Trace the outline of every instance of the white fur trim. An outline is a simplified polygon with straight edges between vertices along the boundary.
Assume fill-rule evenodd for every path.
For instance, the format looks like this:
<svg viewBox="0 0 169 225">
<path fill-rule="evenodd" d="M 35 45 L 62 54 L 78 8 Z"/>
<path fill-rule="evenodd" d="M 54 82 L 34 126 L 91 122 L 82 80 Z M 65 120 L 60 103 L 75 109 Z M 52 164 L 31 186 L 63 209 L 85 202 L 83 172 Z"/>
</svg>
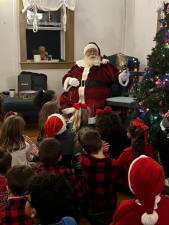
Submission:
<svg viewBox="0 0 169 225">
<path fill-rule="evenodd" d="M 96 49 L 99 53 L 99 51 L 96 45 L 94 44 L 89 44 L 86 46 L 85 47 L 83 52 L 84 56 L 86 52 L 90 49 Z"/>
<path fill-rule="evenodd" d="M 68 92 L 71 87 L 69 84 L 69 81 L 71 77 L 67 77 L 64 82 L 64 83 L 63 87 L 65 92 Z"/>
<path fill-rule="evenodd" d="M 73 107 L 68 107 L 70 108 L 66 108 L 62 110 L 62 113 L 67 115 L 68 114 L 72 114 L 75 110 L 75 108 Z"/>
<path fill-rule="evenodd" d="M 78 89 L 79 98 L 79 102 L 84 103 L 85 103 L 85 87 L 80 86 Z"/>
<path fill-rule="evenodd" d="M 85 86 L 81 86 L 78 88 L 79 98 L 79 102 L 85 103 Z M 90 73 L 90 68 L 86 67 L 85 66 L 83 71 L 81 80 L 86 81 L 88 77 L 89 71 Z"/>
<path fill-rule="evenodd" d="M 53 113 L 55 114 L 51 114 L 51 115 L 47 117 L 49 118 L 55 116 L 57 117 L 62 121 L 63 125 L 59 132 L 58 131 L 57 135 L 62 133 L 67 129 L 66 126 L 66 122 L 64 118 L 61 114 Z"/>
<path fill-rule="evenodd" d="M 160 194 L 156 195 L 155 198 L 154 209 L 157 209 L 158 208 L 158 204 L 161 200 L 161 198 Z M 141 204 L 137 198 L 135 201 L 138 205 L 142 205 Z"/>
<path fill-rule="evenodd" d="M 129 187 L 132 193 L 135 194 L 131 186 L 130 177 L 131 170 L 133 166 L 135 163 L 136 162 L 140 159 L 143 158 L 147 158 L 147 156 L 146 155 L 142 155 L 133 160 L 131 164 L 130 165 L 128 172 L 128 181 Z"/>
<path fill-rule="evenodd" d="M 89 72 L 90 72 L 90 68 L 86 67 L 85 67 L 82 74 L 82 79 L 80 80 L 87 80 Z"/>
<path fill-rule="evenodd" d="M 161 200 L 161 198 L 160 194 L 158 195 L 156 195 L 155 198 L 154 209 L 157 209 L 158 208 L 158 204 Z"/>
<path fill-rule="evenodd" d="M 80 67 L 87 67 L 87 66 L 84 60 L 83 59 L 81 60 L 76 61 L 76 64 Z"/>
<path fill-rule="evenodd" d="M 110 62 L 108 61 L 110 60 L 103 58 L 101 62 L 102 64 L 106 64 Z"/>
<path fill-rule="evenodd" d="M 96 117 L 92 117 L 88 118 L 88 124 L 95 124 L 96 122 Z"/>
<path fill-rule="evenodd" d="M 169 178 L 166 178 L 165 181 L 165 186 L 169 187 Z"/>
<path fill-rule="evenodd" d="M 157 223 L 158 219 L 158 215 L 156 211 L 154 210 L 152 214 L 148 214 L 145 212 L 141 217 L 141 223 L 144 225 L 155 225 Z"/>
<path fill-rule="evenodd" d="M 162 131 L 165 131 L 166 129 L 163 125 L 162 120 L 160 123 L 160 127 Z"/>
<path fill-rule="evenodd" d="M 85 60 L 81 59 L 83 60 L 80 60 L 76 61 L 76 64 L 80 67 L 81 67 L 85 68 L 90 67 L 86 65 Z M 109 60 L 104 58 L 103 57 L 102 61 L 100 61 L 101 64 L 105 64 L 109 63 Z M 100 64 L 96 65 L 99 66 L 100 66 Z"/>
</svg>

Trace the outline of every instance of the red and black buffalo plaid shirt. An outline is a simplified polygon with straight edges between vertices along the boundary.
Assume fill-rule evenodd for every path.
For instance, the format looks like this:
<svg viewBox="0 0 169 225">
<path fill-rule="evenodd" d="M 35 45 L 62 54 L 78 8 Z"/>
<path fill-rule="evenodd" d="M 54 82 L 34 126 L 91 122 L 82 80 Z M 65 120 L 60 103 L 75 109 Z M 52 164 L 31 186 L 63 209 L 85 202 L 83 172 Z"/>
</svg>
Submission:
<svg viewBox="0 0 169 225">
<path fill-rule="evenodd" d="M 40 174 L 45 173 L 43 172 L 47 172 L 51 174 L 55 174 L 58 173 L 62 175 L 71 183 L 75 193 L 75 195 L 80 201 L 83 197 L 83 193 L 82 189 L 81 184 L 76 178 L 74 174 L 71 169 L 63 167 L 53 166 L 38 165 L 40 166 L 36 169 L 35 174 L 39 175 Z"/>
<path fill-rule="evenodd" d="M 81 154 L 80 159 L 82 167 L 82 176 L 86 197 L 86 207 L 88 210 L 88 212 L 94 213 L 98 212 L 102 212 L 106 210 L 111 210 L 115 209 L 117 200 L 115 188 L 115 183 L 117 175 L 117 165 L 116 160 L 110 159 L 112 158 L 107 157 L 100 159 L 87 154 Z"/>
<path fill-rule="evenodd" d="M 25 213 L 25 203 L 26 203 L 24 198 L 22 197 L 13 197 L 8 199 L 8 203 L 3 210 L 0 211 L 0 225 L 32 225 L 32 221 L 30 219 Z"/>
<path fill-rule="evenodd" d="M 6 206 L 8 197 L 7 184 L 7 178 L 5 176 L 1 175 L 0 176 L 0 209 Z"/>
</svg>

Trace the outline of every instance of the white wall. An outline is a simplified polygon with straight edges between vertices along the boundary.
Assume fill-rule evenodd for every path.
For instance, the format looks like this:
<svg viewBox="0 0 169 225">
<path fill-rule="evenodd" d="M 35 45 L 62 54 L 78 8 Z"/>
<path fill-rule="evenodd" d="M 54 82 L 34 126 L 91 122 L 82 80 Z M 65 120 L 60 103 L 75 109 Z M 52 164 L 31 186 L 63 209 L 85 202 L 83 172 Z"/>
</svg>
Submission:
<svg viewBox="0 0 169 225">
<path fill-rule="evenodd" d="M 19 70 L 18 59 L 18 35 L 16 27 L 17 20 L 16 13 L 16 5 L 14 0 L 0 0 L 0 34 L 1 32 L 0 41 L 0 91 L 6 90 L 10 88 L 15 88 L 16 86 L 16 74 L 17 76 Z"/>
<path fill-rule="evenodd" d="M 108 55 L 113 54 L 117 52 L 122 51 L 122 44 L 123 38 L 124 22 L 125 18 L 124 17 L 124 0 L 77 0 L 77 7 L 75 13 L 75 54 L 77 59 L 82 57 L 83 48 L 87 43 L 91 41 L 95 41 L 100 46 L 102 54 L 106 54 Z"/>
<path fill-rule="evenodd" d="M 156 29 L 156 13 L 154 8 L 153 0 L 81 0 L 77 0 L 77 5 L 75 13 L 75 59 L 81 58 L 82 56 L 83 47 L 90 41 L 94 41 L 98 43 L 101 48 L 102 54 L 110 55 L 115 53 L 122 52 L 139 57 L 144 65 L 146 56 L 151 50 Z M 0 57 L 0 91 L 8 90 L 10 88 L 17 88 L 17 76 L 20 71 L 19 40 L 18 14 L 16 0 L 0 0 L 0 28 L 1 32 L 0 45 L 1 52 Z M 56 90 L 59 95 L 62 91 L 61 79 L 67 70 L 49 70 L 38 70 L 36 71 L 48 74 L 48 88 Z M 125 2 L 127 6 L 125 11 Z M 125 20 L 125 15 L 127 16 L 127 20 Z"/>
<path fill-rule="evenodd" d="M 147 62 L 146 58 L 149 53 L 150 55 L 151 51 L 151 50 L 155 43 L 153 40 L 156 34 L 157 24 L 157 4 L 156 0 L 126 0 L 127 4 L 127 18 L 126 23 L 125 38 L 125 42 L 124 53 L 129 54 L 127 55 L 135 56 L 139 58 L 141 62 L 141 67 L 142 69 L 146 66 Z"/>
</svg>

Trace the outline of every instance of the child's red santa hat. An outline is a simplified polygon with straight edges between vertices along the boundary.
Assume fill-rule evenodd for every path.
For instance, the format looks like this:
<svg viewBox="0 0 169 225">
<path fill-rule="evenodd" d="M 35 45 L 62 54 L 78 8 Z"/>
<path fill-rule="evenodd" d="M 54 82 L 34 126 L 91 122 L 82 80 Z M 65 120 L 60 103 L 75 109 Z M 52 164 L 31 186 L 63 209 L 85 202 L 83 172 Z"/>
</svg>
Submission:
<svg viewBox="0 0 169 225">
<path fill-rule="evenodd" d="M 53 114 L 49 116 L 46 121 L 44 127 L 46 136 L 49 137 L 54 137 L 59 134 L 63 133 L 66 129 L 66 122 L 64 118 L 61 114 Z"/>
<path fill-rule="evenodd" d="M 157 223 L 158 219 L 158 215 L 156 211 L 157 208 L 161 198 L 159 194 L 163 191 L 164 185 L 164 173 L 163 169 L 161 165 L 151 158 L 144 155 L 142 155 L 134 160 L 131 164 L 129 168 L 128 176 L 128 180 L 130 189 L 135 195 L 138 199 L 136 202 L 143 207 L 144 211 L 145 211 L 141 217 L 141 223 L 144 225 L 153 225 Z"/>
</svg>

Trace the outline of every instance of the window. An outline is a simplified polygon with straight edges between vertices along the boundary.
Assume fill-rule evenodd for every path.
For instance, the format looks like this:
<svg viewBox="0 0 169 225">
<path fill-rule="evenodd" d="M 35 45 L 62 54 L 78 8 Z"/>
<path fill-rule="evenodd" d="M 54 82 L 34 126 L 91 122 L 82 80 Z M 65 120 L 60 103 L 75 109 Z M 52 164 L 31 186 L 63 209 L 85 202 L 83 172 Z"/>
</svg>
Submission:
<svg viewBox="0 0 169 225">
<path fill-rule="evenodd" d="M 42 11 L 41 12 L 39 11 L 37 15 L 38 19 L 38 32 L 33 32 L 33 12 L 29 10 L 27 10 L 26 21 L 26 37 L 27 55 L 27 59 L 32 61 L 33 57 L 34 50 L 38 49 L 40 46 L 44 46 L 48 54 L 52 60 L 57 61 L 65 61 L 65 53 L 64 55 L 65 44 L 63 41 L 65 38 L 65 34 L 61 20 L 62 13 L 60 8 L 60 10 L 56 11 L 50 11 L 46 12 Z"/>
<path fill-rule="evenodd" d="M 69 68 L 73 65 L 74 61 L 74 13 L 67 9 L 67 18 L 66 33 L 64 30 L 62 20 L 63 13 L 61 8 L 57 11 L 38 11 L 37 18 L 38 16 L 38 30 L 35 34 L 33 31 L 33 13 L 31 10 L 27 10 L 24 14 L 21 12 L 23 7 L 22 0 L 20 0 L 20 38 L 21 60 L 21 68 L 24 69 L 57 68 Z M 33 51 L 39 49 L 40 46 L 44 46 L 48 54 L 48 58 L 46 60 L 42 60 L 38 63 L 33 61 Z"/>
</svg>

